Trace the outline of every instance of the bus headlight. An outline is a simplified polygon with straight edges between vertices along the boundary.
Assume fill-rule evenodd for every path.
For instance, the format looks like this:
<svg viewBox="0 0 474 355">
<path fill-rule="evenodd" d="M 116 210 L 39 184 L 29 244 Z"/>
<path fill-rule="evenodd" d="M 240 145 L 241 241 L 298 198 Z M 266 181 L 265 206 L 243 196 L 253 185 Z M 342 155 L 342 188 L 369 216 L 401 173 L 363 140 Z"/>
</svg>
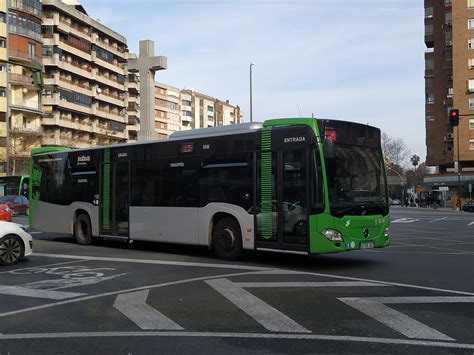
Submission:
<svg viewBox="0 0 474 355">
<path fill-rule="evenodd" d="M 387 238 L 389 237 L 389 227 L 387 227 L 386 229 L 385 227 L 384 233 L 384 237 Z"/>
<path fill-rule="evenodd" d="M 329 240 L 335 242 L 342 242 L 343 240 L 342 234 L 338 231 L 333 229 L 324 229 L 323 231 L 322 229 L 322 234 Z"/>
</svg>

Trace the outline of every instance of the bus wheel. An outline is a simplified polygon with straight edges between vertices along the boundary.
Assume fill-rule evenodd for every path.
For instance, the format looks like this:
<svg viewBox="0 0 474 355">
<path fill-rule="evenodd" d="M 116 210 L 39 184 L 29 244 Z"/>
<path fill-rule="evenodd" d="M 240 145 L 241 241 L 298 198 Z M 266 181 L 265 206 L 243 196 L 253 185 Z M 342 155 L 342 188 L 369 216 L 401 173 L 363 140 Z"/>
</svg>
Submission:
<svg viewBox="0 0 474 355">
<path fill-rule="evenodd" d="M 92 240 L 92 235 L 90 218 L 85 214 L 79 214 L 76 219 L 74 226 L 74 236 L 77 242 L 82 245 L 87 245 L 91 244 Z"/>
<path fill-rule="evenodd" d="M 232 261 L 237 259 L 240 257 L 242 250 L 242 239 L 240 227 L 237 221 L 233 218 L 225 218 L 221 220 L 214 226 L 212 243 L 215 251 L 219 258 Z"/>
</svg>

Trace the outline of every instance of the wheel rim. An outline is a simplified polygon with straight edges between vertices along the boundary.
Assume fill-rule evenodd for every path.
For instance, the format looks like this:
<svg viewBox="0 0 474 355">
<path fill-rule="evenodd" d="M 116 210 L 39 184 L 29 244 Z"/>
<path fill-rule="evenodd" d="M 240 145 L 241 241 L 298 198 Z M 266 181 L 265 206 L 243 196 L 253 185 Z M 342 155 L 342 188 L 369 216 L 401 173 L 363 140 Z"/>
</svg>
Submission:
<svg viewBox="0 0 474 355">
<path fill-rule="evenodd" d="M 4 263 L 12 263 L 19 259 L 21 255 L 21 246 L 20 242 L 16 239 L 12 238 L 9 238 L 3 242 L 0 246 L 0 260 Z"/>
<path fill-rule="evenodd" d="M 234 233 L 232 229 L 228 228 L 226 228 L 221 231 L 219 239 L 222 249 L 227 252 L 232 251 L 236 243 L 236 238 Z"/>
</svg>

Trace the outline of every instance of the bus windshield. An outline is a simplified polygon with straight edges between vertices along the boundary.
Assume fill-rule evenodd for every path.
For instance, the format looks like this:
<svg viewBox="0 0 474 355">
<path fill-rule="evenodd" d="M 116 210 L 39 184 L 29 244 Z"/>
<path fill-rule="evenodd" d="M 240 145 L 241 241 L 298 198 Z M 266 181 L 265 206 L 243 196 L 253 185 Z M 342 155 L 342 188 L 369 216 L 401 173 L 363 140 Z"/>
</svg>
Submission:
<svg viewBox="0 0 474 355">
<path fill-rule="evenodd" d="M 382 153 L 378 148 L 350 145 L 336 144 L 332 144 L 331 153 L 326 157 L 329 197 L 331 214 L 337 217 L 341 217 L 345 215 L 386 215 L 388 212 L 388 206 L 386 192 L 386 184 L 383 167 Z"/>
</svg>

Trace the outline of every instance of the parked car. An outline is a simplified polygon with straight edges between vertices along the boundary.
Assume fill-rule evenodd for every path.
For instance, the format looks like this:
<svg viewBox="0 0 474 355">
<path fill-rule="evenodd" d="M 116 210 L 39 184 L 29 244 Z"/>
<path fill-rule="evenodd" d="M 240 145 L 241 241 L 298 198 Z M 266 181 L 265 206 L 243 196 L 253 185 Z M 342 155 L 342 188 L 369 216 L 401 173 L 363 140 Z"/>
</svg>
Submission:
<svg viewBox="0 0 474 355">
<path fill-rule="evenodd" d="M 2 221 L 11 222 L 12 220 L 13 211 L 10 208 L 8 204 L 0 204 L 0 221 Z"/>
<path fill-rule="evenodd" d="M 9 208 L 13 210 L 13 214 L 23 214 L 28 215 L 29 213 L 29 203 L 28 199 L 24 196 L 20 195 L 16 196 L 12 195 L 8 195 L 0 197 L 0 204 L 8 204 Z"/>
<path fill-rule="evenodd" d="M 474 212 L 474 200 L 468 200 L 470 201 L 466 201 L 463 205 L 463 211 L 470 212 Z"/>
<path fill-rule="evenodd" d="M 32 254 L 33 240 L 26 227 L 20 225 L 15 223 L 0 221 L 0 265 L 14 265 L 22 258 Z"/>
<path fill-rule="evenodd" d="M 391 203 L 391 205 L 401 205 L 401 201 L 398 199 L 393 199 Z"/>
</svg>

